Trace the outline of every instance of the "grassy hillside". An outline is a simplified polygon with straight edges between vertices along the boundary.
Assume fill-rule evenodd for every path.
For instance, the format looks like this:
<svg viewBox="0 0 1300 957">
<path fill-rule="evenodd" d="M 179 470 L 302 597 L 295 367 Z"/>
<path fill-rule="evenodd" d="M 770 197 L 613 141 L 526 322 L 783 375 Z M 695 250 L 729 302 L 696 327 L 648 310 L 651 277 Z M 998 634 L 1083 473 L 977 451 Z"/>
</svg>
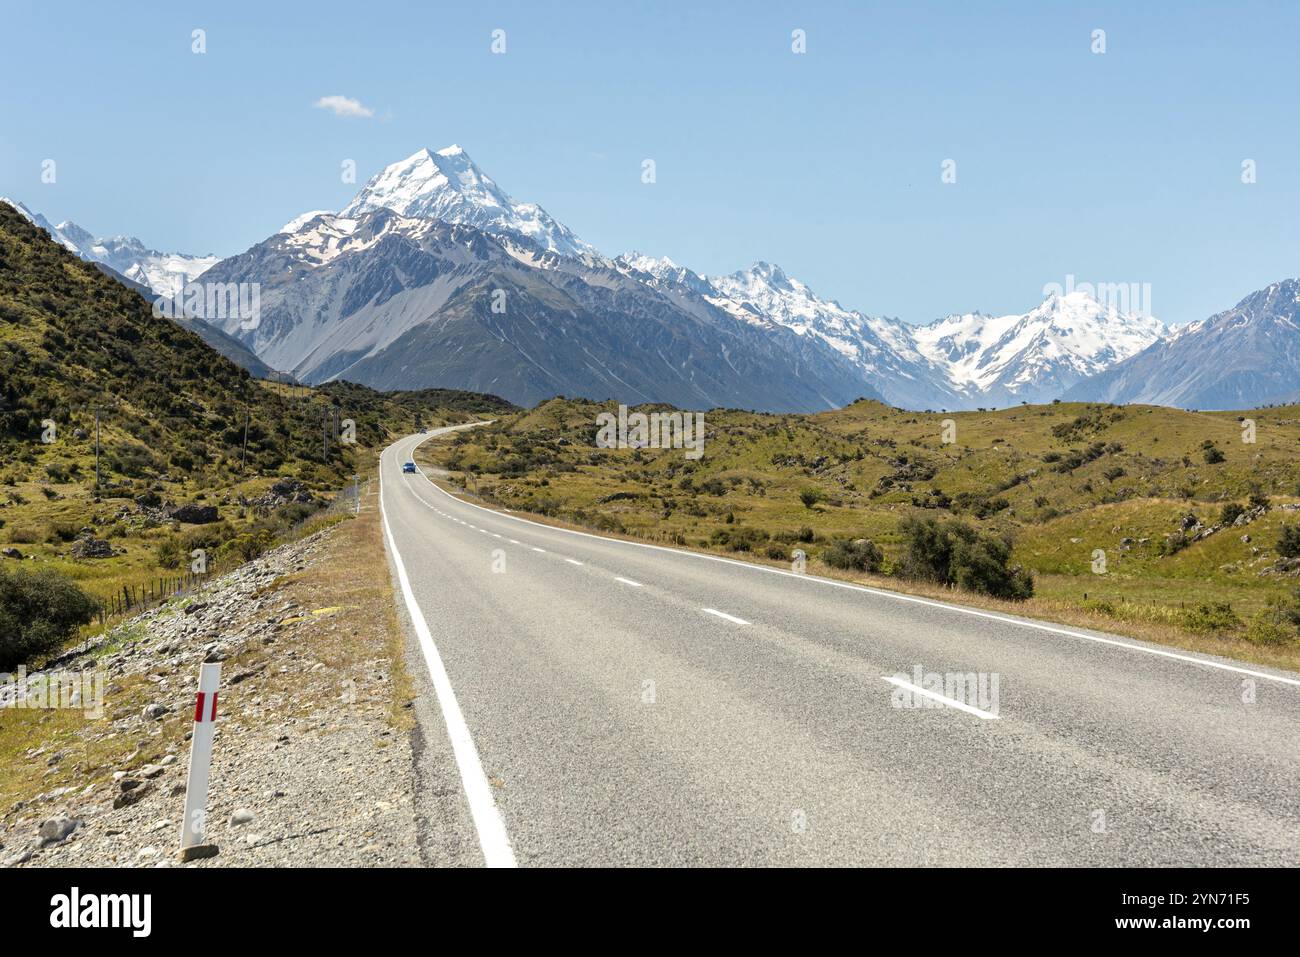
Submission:
<svg viewBox="0 0 1300 957">
<path fill-rule="evenodd" d="M 277 501 L 266 493 L 278 479 L 291 478 L 305 486 L 280 499 L 311 496 L 318 505 L 368 467 L 375 449 L 416 426 L 465 421 L 514 408 L 498 398 L 444 389 L 388 395 L 348 383 L 333 383 L 318 389 L 257 380 L 170 319 L 153 317 L 150 302 L 55 244 L 6 205 L 0 203 L 0 547 L 16 548 L 24 558 L 0 558 L 9 567 L 51 567 L 67 573 L 100 598 L 159 576 L 174 575 L 193 546 L 236 560 L 313 511 L 310 503 Z M 218 506 L 219 522 L 189 526 L 166 518 L 168 506 L 188 503 Z M 74 559 L 73 545 L 84 534 L 110 543 L 112 556 Z M 96 414 L 98 410 L 99 469 L 96 473 Z"/>
<path fill-rule="evenodd" d="M 1007 608 L 1178 642 L 1206 637 L 1212 650 L 1291 662 L 1296 629 L 1270 610 L 1270 602 L 1287 602 L 1300 582 L 1296 564 L 1278 553 L 1283 525 L 1300 526 L 1300 406 L 1241 413 L 1197 413 L 1162 408 L 1059 404 L 985 412 L 934 414 L 903 412 L 869 401 L 818 415 L 768 415 L 726 410 L 708 412 L 704 457 L 690 462 L 680 450 L 595 448 L 596 415 L 613 405 L 557 399 L 443 443 L 427 445 L 424 454 L 478 494 L 502 505 L 597 529 L 696 548 L 746 552 L 760 559 L 785 562 L 795 547 L 807 551 L 811 571 L 829 573 L 820 560 L 837 539 L 870 538 L 883 549 L 887 576 L 901 559 L 900 523 L 908 515 L 958 519 L 984 531 L 1013 536 L 1013 559 L 1035 573 L 1035 598 Z M 1243 525 L 1219 527 L 1225 506 L 1244 512 Z M 1255 421 L 1254 443 L 1243 442 L 1243 418 Z M 1249 626 L 1261 614 L 1283 630 Z M 914 587 L 890 578 L 888 587 Z"/>
</svg>

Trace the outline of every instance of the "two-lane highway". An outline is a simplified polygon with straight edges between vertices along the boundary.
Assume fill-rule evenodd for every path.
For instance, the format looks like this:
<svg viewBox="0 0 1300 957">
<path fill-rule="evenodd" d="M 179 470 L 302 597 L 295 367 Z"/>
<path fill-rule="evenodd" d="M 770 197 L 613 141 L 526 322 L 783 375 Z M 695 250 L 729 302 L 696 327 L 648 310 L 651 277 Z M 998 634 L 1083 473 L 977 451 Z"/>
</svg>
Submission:
<svg viewBox="0 0 1300 957">
<path fill-rule="evenodd" d="M 1300 864 L 1300 678 L 1295 675 L 1099 634 L 788 573 L 772 568 L 558 529 L 462 501 L 400 466 L 434 433 L 400 440 L 381 457 L 381 496 L 390 549 L 433 678 L 484 857 L 493 864 L 1290 865 Z"/>
</svg>

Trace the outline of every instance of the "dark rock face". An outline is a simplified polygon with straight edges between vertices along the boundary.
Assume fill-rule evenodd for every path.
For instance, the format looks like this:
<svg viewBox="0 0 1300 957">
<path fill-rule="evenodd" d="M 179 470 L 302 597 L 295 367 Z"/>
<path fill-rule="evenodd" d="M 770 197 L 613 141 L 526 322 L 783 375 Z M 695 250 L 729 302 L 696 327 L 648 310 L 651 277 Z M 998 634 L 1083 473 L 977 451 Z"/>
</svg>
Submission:
<svg viewBox="0 0 1300 957">
<path fill-rule="evenodd" d="M 20 560 L 24 557 L 20 550 L 15 547 L 7 547 L 0 550 L 0 556 Z"/>
<path fill-rule="evenodd" d="M 205 524 L 216 522 L 219 518 L 217 506 L 188 503 L 172 510 L 169 517 L 177 521 L 188 524 Z"/>
</svg>

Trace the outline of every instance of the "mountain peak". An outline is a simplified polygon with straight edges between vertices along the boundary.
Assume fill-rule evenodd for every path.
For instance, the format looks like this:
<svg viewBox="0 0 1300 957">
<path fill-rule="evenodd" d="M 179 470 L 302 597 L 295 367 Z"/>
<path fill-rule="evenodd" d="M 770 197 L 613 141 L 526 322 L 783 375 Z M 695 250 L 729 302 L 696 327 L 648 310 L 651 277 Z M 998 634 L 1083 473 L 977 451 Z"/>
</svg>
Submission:
<svg viewBox="0 0 1300 957">
<path fill-rule="evenodd" d="M 460 145 L 454 144 L 436 152 L 425 148 L 385 168 L 369 180 L 339 215 L 351 218 L 383 207 L 409 218 L 431 218 L 473 226 L 489 232 L 505 232 L 521 235 L 551 251 L 575 257 L 595 250 L 535 204 L 517 202 L 500 188 L 495 181 L 478 167 Z"/>
</svg>

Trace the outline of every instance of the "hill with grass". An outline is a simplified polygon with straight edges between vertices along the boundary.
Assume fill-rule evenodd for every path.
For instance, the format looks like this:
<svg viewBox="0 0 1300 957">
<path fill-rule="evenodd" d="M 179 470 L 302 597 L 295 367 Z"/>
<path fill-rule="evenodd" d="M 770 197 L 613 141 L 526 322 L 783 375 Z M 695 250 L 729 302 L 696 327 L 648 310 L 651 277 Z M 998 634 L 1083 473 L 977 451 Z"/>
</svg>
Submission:
<svg viewBox="0 0 1300 957">
<path fill-rule="evenodd" d="M 874 573 L 890 587 L 914 588 L 903 574 L 916 535 L 907 533 L 908 520 L 933 519 L 1012 543 L 1008 563 L 1023 567 L 1034 579 L 1033 598 L 1009 609 L 1173 641 L 1208 635 L 1214 649 L 1268 656 L 1296 644 L 1294 591 L 1300 584 L 1300 526 L 1300 406 L 1235 413 L 1198 413 L 1158 407 L 1063 403 L 984 412 L 929 414 L 900 411 L 870 400 L 814 415 L 771 415 L 720 409 L 707 413 L 704 455 L 694 462 L 677 449 L 596 447 L 597 414 L 615 411 L 609 404 L 557 399 L 421 450 L 430 463 L 450 470 L 451 479 L 492 503 L 611 533 L 785 563 L 801 548 L 812 571 Z M 870 553 L 860 539 L 879 550 L 879 561 L 853 559 Z"/>
<path fill-rule="evenodd" d="M 0 559 L 9 573 L 50 571 L 69 576 L 101 600 L 185 569 L 191 550 L 201 547 L 215 559 L 245 560 L 326 504 L 372 465 L 377 449 L 418 427 L 490 418 L 515 408 L 499 398 L 452 390 L 386 394 L 341 381 L 314 388 L 256 378 L 209 346 L 198 334 L 169 319 L 154 316 L 149 300 L 60 246 L 5 204 L 0 204 Z"/>
</svg>

